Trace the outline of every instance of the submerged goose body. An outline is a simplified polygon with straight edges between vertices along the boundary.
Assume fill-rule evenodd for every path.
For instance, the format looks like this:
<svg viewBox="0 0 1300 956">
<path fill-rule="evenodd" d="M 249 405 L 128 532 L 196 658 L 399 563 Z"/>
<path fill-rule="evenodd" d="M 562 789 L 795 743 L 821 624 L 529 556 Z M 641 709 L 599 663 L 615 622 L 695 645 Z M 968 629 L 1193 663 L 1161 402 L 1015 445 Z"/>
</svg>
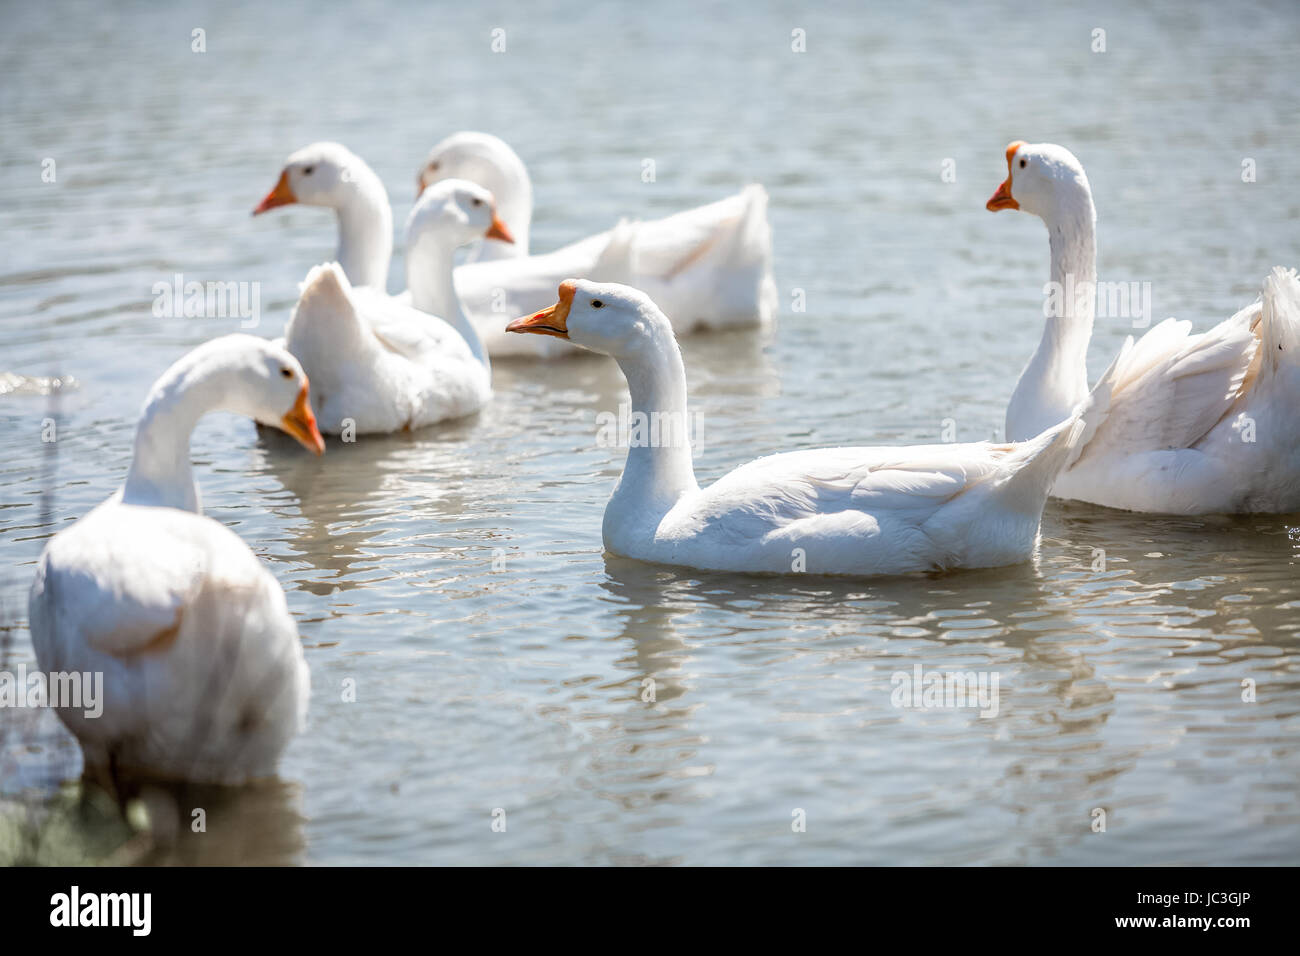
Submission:
<svg viewBox="0 0 1300 956">
<path fill-rule="evenodd" d="M 643 510 L 621 482 L 607 509 L 602 529 L 605 546 L 613 553 L 659 563 L 703 569 L 769 573 L 803 572 L 865 576 L 1014 564 L 1029 559 L 1037 543 L 1042 509 L 1051 477 L 1068 452 L 1073 422 L 1066 422 L 1038 441 L 1014 445 L 969 444 L 883 448 L 834 448 L 772 455 L 741 466 L 706 488 L 687 487 L 666 511 Z"/>
<path fill-rule="evenodd" d="M 1294 270 L 1276 269 L 1265 279 L 1261 298 L 1205 333 L 1193 334 L 1191 323 L 1167 318 L 1135 342 L 1130 336 L 1114 363 L 1114 383 L 1108 412 L 1078 450 L 1055 484 L 1054 496 L 1140 512 L 1184 514 L 1300 511 L 1300 318 L 1300 284 Z M 1007 150 L 1009 177 L 988 202 L 988 209 L 1017 208 L 1040 216 L 1049 228 L 1052 288 L 1084 290 L 1082 295 L 1060 297 L 1060 308 L 1048 317 L 1042 340 L 1017 384 L 1007 411 L 1007 438 L 1021 439 L 1074 403 L 1087 391 L 1086 352 L 1093 328 L 1095 304 L 1095 211 L 1087 178 L 1077 159 L 1061 146 L 1015 142 Z"/>
<path fill-rule="evenodd" d="M 773 455 L 742 466 L 705 489 L 696 483 L 684 426 L 665 429 L 669 437 L 655 445 L 630 447 L 624 471 L 604 513 L 603 539 L 610 552 L 647 561 L 702 569 L 751 572 L 871 575 L 1012 564 L 1028 559 L 1035 550 L 1046 492 L 1090 421 L 1081 411 L 1023 444 L 978 443 L 886 448 L 830 448 Z M 620 285 L 565 281 L 556 306 L 510 324 L 511 331 L 560 337 L 615 358 L 627 377 L 633 410 L 654 421 L 687 422 L 685 373 L 670 323 L 644 293 Z M 1094 401 L 1104 406 L 1104 384 Z"/>
<path fill-rule="evenodd" d="M 60 706 L 56 712 L 83 747 L 87 771 L 127 771 L 206 783 L 234 784 L 273 773 L 278 756 L 304 723 L 310 684 L 302 647 L 279 584 L 235 533 L 201 514 L 189 462 L 189 435 L 198 419 L 211 410 L 231 410 L 283 428 L 318 453 L 324 449 L 307 401 L 308 383 L 298 363 L 282 349 L 251 336 L 235 335 L 207 342 L 173 365 L 156 384 L 141 415 L 130 472 L 122 490 L 51 540 L 41 556 L 28 602 L 32 639 L 40 667 L 45 673 L 102 674 L 101 714 L 79 706 Z"/>
<path fill-rule="evenodd" d="M 678 336 L 707 328 L 767 326 L 776 314 L 776 290 L 772 274 L 771 230 L 767 218 L 767 193 L 756 184 L 731 197 L 654 220 L 628 222 L 538 257 L 528 254 L 534 192 L 527 169 L 515 151 L 497 136 L 462 130 L 434 145 L 418 172 L 419 190 L 451 176 L 481 183 L 496 195 L 504 222 L 517 241 L 512 246 L 485 240 L 475 260 L 458 269 L 457 283 L 473 315 L 503 302 L 507 316 L 538 310 L 551 302 L 558 283 L 572 277 L 626 284 L 646 292 L 670 317 Z M 559 341 L 503 335 L 499 321 L 485 333 L 494 355 L 520 349 L 548 351 L 565 348 Z"/>
<path fill-rule="evenodd" d="M 305 279 L 298 302 L 286 328 L 284 342 L 312 377 L 317 417 L 325 432 L 381 433 L 416 428 L 473 414 L 491 400 L 491 367 L 486 348 L 462 308 L 452 280 L 455 251 L 460 246 L 486 234 L 508 236 L 494 214 L 491 194 L 474 184 L 450 180 L 427 192 L 413 210 L 407 224 L 407 267 L 410 289 L 405 301 L 371 287 L 353 288 L 340 265 L 332 263 L 313 268 Z"/>
<path fill-rule="evenodd" d="M 554 356 L 574 351 L 561 340 L 504 334 L 501 317 L 536 311 L 553 301 L 558 282 L 573 276 L 635 286 L 673 310 L 673 326 L 678 335 L 723 328 L 767 327 L 775 316 L 776 290 L 771 275 L 770 227 L 767 220 L 767 195 L 761 186 L 753 185 L 727 199 L 648 222 L 621 222 L 610 230 L 542 255 L 468 263 L 456 269 L 456 286 L 476 321 L 492 354 Z"/>
</svg>

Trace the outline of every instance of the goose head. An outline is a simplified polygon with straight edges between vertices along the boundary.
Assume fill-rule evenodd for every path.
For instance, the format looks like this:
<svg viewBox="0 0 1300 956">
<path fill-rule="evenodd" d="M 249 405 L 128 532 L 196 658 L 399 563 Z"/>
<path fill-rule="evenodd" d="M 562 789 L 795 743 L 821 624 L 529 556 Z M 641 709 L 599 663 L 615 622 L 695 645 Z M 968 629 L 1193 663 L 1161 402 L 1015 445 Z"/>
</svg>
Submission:
<svg viewBox="0 0 1300 956">
<path fill-rule="evenodd" d="M 462 131 L 448 136 L 432 148 L 417 173 L 417 194 L 440 180 L 449 179 L 466 179 L 484 186 L 504 197 L 528 183 L 528 174 L 522 161 L 512 148 L 498 137 L 485 133 Z"/>
<path fill-rule="evenodd" d="M 524 163 L 511 147 L 497 137 L 486 133 L 463 131 L 449 136 L 434 146 L 417 172 L 417 196 L 435 183 L 447 179 L 461 179 L 476 183 L 491 191 L 499 204 L 501 218 L 516 238 L 520 254 L 525 254 L 531 220 L 533 199 L 531 181 Z"/>
<path fill-rule="evenodd" d="M 200 348 L 210 352 L 210 359 L 200 366 L 219 391 L 215 404 L 222 409 L 246 416 L 261 424 L 281 429 L 318 455 L 324 453 L 324 443 L 310 405 L 308 378 L 298 360 L 284 348 L 266 340 L 247 335 L 235 334 L 217 339 Z"/>
<path fill-rule="evenodd" d="M 233 334 L 209 340 L 181 357 L 155 382 L 143 406 L 136 429 L 135 448 L 121 500 L 127 503 L 159 505 L 199 512 L 198 493 L 193 480 L 188 451 L 191 434 L 198 420 L 212 411 L 231 412 L 283 430 L 319 456 L 325 447 L 310 406 L 308 379 L 297 359 L 281 346 L 247 334 Z"/>
<path fill-rule="evenodd" d="M 1090 187 L 1081 163 L 1069 150 L 1054 144 L 1031 144 L 1015 140 L 1006 149 L 1008 175 L 985 205 L 988 210 L 1019 209 L 1037 216 L 1051 226 L 1064 218 L 1091 213 L 1092 203 Z"/>
<path fill-rule="evenodd" d="M 619 359 L 636 357 L 673 334 L 669 321 L 645 293 L 626 285 L 569 279 L 559 285 L 558 302 L 549 308 L 512 322 L 506 327 L 508 332 L 542 334 L 563 338 L 587 349 Z"/>
<path fill-rule="evenodd" d="M 408 251 L 430 240 L 439 239 L 458 247 L 485 237 L 513 244 L 513 235 L 498 215 L 495 199 L 489 190 L 473 182 L 459 179 L 444 179 L 422 192 L 407 221 L 406 240 Z"/>
<path fill-rule="evenodd" d="M 300 149 L 289 156 L 276 184 L 253 211 L 254 216 L 277 207 L 297 203 L 338 209 L 344 207 L 354 193 L 361 176 L 370 171 L 362 161 L 341 144 L 329 142 L 319 142 Z"/>
</svg>

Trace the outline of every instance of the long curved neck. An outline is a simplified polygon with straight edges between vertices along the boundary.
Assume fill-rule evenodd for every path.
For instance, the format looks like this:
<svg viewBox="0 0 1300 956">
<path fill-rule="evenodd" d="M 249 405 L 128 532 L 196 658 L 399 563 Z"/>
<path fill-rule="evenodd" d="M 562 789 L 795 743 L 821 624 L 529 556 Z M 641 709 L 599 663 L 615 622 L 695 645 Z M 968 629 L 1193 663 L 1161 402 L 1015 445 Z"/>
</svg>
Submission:
<svg viewBox="0 0 1300 956">
<path fill-rule="evenodd" d="M 383 291 L 386 287 L 393 246 L 393 227 L 391 207 L 385 190 L 377 175 L 367 167 L 349 167 L 353 178 L 346 199 L 337 208 L 339 227 L 339 245 L 336 257 L 353 286 L 370 286 Z"/>
<path fill-rule="evenodd" d="M 698 490 L 691 455 L 685 372 L 679 348 L 666 321 L 639 355 L 619 357 L 618 362 L 627 380 L 630 394 L 629 448 L 623 472 L 606 511 L 657 520 L 669 511 L 683 495 Z"/>
<path fill-rule="evenodd" d="M 1038 347 L 1020 377 L 1007 410 L 1006 439 L 1016 441 L 1028 440 L 1068 417 L 1089 392 L 1086 359 L 1094 322 L 1096 286 L 1095 212 L 1090 196 L 1057 211 L 1047 222 L 1051 257 L 1051 281 L 1044 287 L 1046 322 Z"/>
<path fill-rule="evenodd" d="M 145 403 L 136 430 L 133 459 L 123 489 L 123 503 L 173 507 L 197 513 L 201 511 L 190 460 L 190 435 L 201 416 L 221 404 L 218 385 L 205 375 L 198 363 L 183 359 L 168 370 L 156 383 Z"/>
<path fill-rule="evenodd" d="M 406 259 L 407 285 L 411 293 L 412 304 L 416 309 L 442 318 L 464 338 L 475 358 L 486 368 L 491 369 L 487 350 L 473 324 L 465 313 L 454 283 L 455 260 L 457 245 L 452 241 L 426 235 L 419 238 L 407 252 Z"/>
</svg>

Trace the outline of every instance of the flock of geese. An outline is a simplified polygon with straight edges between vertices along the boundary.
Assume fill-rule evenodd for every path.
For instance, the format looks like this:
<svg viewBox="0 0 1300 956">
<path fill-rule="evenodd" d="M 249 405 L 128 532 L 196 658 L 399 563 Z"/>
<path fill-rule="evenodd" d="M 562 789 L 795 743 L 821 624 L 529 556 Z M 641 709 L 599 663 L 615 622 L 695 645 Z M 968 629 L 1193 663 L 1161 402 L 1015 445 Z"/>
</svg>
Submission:
<svg viewBox="0 0 1300 956">
<path fill-rule="evenodd" d="M 310 678 L 280 584 L 236 534 L 202 513 L 189 459 L 190 434 L 202 415 L 224 409 L 282 429 L 319 455 L 326 449 L 320 432 L 389 433 L 471 415 L 492 400 L 491 356 L 547 358 L 581 347 L 614 358 L 626 377 L 633 412 L 687 422 L 687 393 L 678 337 L 698 329 L 770 324 L 777 309 L 766 192 L 756 184 L 727 199 L 654 221 L 626 222 L 547 254 L 531 254 L 532 187 L 526 168 L 509 145 L 484 133 L 457 133 L 436 145 L 418 171 L 419 198 L 405 225 L 405 292 L 386 293 L 393 239 L 392 211 L 382 182 L 362 159 L 336 143 L 318 143 L 293 153 L 255 215 L 293 202 L 333 209 L 339 226 L 336 259 L 309 270 L 282 340 L 228 334 L 184 355 L 153 385 L 139 417 L 132 464 L 119 492 L 48 542 L 39 562 L 28 613 L 37 659 L 45 672 L 103 672 L 106 700 L 98 719 L 63 706 L 58 714 L 82 744 L 87 773 L 127 771 L 227 785 L 268 775 L 306 715 Z M 1085 366 L 1096 300 L 1073 296 L 1052 316 L 1010 399 L 1005 442 L 813 449 L 760 457 L 703 488 L 696 481 L 686 429 L 669 429 L 658 443 L 634 445 L 603 515 L 604 547 L 622 556 L 709 571 L 873 575 L 1012 564 L 1031 558 L 1048 494 L 1136 511 L 1179 514 L 1298 511 L 1300 495 L 1300 280 L 1280 267 L 1265 278 L 1261 298 L 1205 333 L 1170 318 L 1126 345 L 1092 385 Z M 986 205 L 989 210 L 1019 209 L 1042 218 L 1049 232 L 1052 280 L 1086 288 L 1095 282 L 1096 218 L 1089 182 L 1079 161 L 1060 145 L 1011 143 L 1007 177 Z"/>
</svg>

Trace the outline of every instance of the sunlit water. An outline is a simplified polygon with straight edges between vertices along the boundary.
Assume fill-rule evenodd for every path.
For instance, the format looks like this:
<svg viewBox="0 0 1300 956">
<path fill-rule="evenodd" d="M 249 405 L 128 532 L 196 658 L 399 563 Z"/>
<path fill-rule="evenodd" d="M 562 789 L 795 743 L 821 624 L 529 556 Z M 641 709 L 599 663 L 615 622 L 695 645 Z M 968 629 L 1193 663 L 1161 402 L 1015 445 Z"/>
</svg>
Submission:
<svg viewBox="0 0 1300 956">
<path fill-rule="evenodd" d="M 1011 138 L 1064 142 L 1086 163 L 1100 210 L 1101 277 L 1152 283 L 1154 321 L 1175 314 L 1206 328 L 1252 300 L 1270 265 L 1300 265 L 1297 8 L 1293 4 L 1072 12 L 1014 2 L 966 12 L 912 5 L 907 13 L 659 3 L 616 12 L 573 1 L 562 8 L 368 3 L 331 15 L 319 5 L 30 5 L 6 7 L 0 41 L 1 373 L 75 377 L 81 387 L 52 398 L 31 387 L 0 396 L 0 580 L 11 663 L 35 664 L 26 629 L 26 589 L 44 541 L 113 491 L 127 470 L 135 414 L 151 380 L 188 347 L 238 327 L 234 320 L 154 318 L 152 285 L 172 278 L 260 282 L 263 335 L 280 332 L 306 269 L 333 252 L 333 223 L 325 211 L 297 207 L 249 219 L 291 149 L 334 138 L 362 153 L 388 184 L 400 225 L 413 197 L 415 167 L 433 141 L 461 128 L 497 131 L 526 158 L 536 183 L 535 249 L 544 250 L 630 215 L 660 215 L 761 181 L 769 188 L 783 316 L 773 339 L 742 332 L 684 341 L 691 400 L 703 423 L 695 468 L 704 482 L 761 453 L 826 445 L 924 442 L 995 437 L 1013 383 L 1038 338 L 1047 258 L 1043 226 L 1024 214 L 984 212 Z M 1297 518 L 1165 519 L 1050 503 L 1037 562 L 1008 569 L 868 582 L 694 574 L 604 556 L 600 520 L 624 453 L 597 441 L 596 416 L 626 399 L 614 364 L 589 356 L 545 366 L 498 363 L 495 403 L 477 419 L 408 435 L 335 443 L 321 461 L 241 420 L 217 415 L 200 425 L 192 449 L 208 514 L 237 530 L 285 586 L 314 680 L 310 728 L 286 752 L 278 784 L 207 798 L 209 826 L 174 856 L 188 862 L 426 863 L 1292 863 L 1300 846 L 1300 653 Z M 76 746 L 49 714 L 3 711 L 0 789 L 38 817 L 80 767 Z M 998 675 L 999 714 L 893 707 L 891 676 L 914 667 Z M 1090 355 L 1095 374 L 1133 328 L 1130 319 L 1100 319 Z M 191 52 L 193 28 L 206 29 L 206 53 Z M 506 52 L 490 51 L 493 28 L 506 29 Z M 43 419 L 57 421 L 57 443 L 42 443 Z M 807 53 L 791 51 L 793 29 L 806 30 Z"/>
</svg>

